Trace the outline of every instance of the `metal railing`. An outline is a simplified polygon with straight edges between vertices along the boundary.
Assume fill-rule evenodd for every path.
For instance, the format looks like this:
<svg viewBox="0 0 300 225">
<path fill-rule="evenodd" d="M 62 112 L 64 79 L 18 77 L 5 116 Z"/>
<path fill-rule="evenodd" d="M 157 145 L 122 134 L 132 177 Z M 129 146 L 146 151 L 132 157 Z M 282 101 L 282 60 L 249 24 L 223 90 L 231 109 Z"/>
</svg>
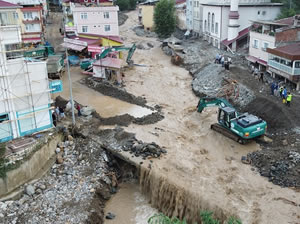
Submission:
<svg viewBox="0 0 300 225">
<path fill-rule="evenodd" d="M 268 60 L 268 65 L 273 67 L 277 69 L 292 75 L 292 67 L 287 66 L 275 61 L 276 60 Z"/>
</svg>

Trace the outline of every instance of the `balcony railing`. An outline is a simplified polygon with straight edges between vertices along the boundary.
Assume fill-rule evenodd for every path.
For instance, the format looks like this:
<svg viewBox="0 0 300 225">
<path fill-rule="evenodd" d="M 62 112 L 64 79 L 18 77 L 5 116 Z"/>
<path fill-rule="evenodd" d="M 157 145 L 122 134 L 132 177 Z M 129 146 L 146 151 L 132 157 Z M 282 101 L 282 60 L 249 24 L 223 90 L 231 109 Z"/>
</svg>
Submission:
<svg viewBox="0 0 300 225">
<path fill-rule="evenodd" d="M 273 67 L 277 69 L 292 75 L 292 67 L 287 66 L 275 61 L 276 60 L 268 60 L 268 65 Z"/>
</svg>

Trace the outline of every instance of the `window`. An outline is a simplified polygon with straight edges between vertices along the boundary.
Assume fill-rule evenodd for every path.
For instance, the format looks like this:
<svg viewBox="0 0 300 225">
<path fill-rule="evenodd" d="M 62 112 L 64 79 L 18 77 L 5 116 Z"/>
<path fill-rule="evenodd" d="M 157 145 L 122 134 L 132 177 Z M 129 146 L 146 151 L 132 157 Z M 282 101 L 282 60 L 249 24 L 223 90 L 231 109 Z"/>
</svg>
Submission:
<svg viewBox="0 0 300 225">
<path fill-rule="evenodd" d="M 26 32 L 30 32 L 34 31 L 34 25 L 32 24 L 26 24 L 25 27 Z"/>
<path fill-rule="evenodd" d="M 266 11 L 262 11 L 262 15 L 266 15 Z"/>
<path fill-rule="evenodd" d="M 197 7 L 199 7 L 199 2 L 197 0 Z"/>
<path fill-rule="evenodd" d="M 298 61 L 296 61 L 295 64 L 295 68 L 300 68 L 300 62 Z"/>
<path fill-rule="evenodd" d="M 0 25 L 9 25 L 8 22 L 8 17 L 7 13 L 2 12 L 1 14 L 0 12 Z"/>
<path fill-rule="evenodd" d="M 22 13 L 24 14 L 24 19 L 33 19 L 33 17 L 32 12 L 26 12 Z"/>
<path fill-rule="evenodd" d="M 205 20 L 204 25 L 204 30 L 207 31 L 207 20 Z"/>
<path fill-rule="evenodd" d="M 14 12 L 13 13 L 13 17 L 14 19 L 18 19 L 18 13 Z"/>
<path fill-rule="evenodd" d="M 108 19 L 109 17 L 109 12 L 104 12 L 104 18 Z"/>
<path fill-rule="evenodd" d="M 87 1 L 89 0 L 84 0 L 85 3 L 89 2 Z"/>
<path fill-rule="evenodd" d="M 81 13 L 81 19 L 87 19 L 88 15 L 87 17 L 87 13 Z"/>
<path fill-rule="evenodd" d="M 258 40 L 254 40 L 253 44 L 253 48 L 259 48 L 259 41 Z"/>
<path fill-rule="evenodd" d="M 257 14 L 260 15 L 260 11 L 258 11 Z"/>
<path fill-rule="evenodd" d="M 263 45 L 262 50 L 265 51 L 266 51 L 267 47 L 268 49 L 269 43 L 268 42 L 264 42 Z"/>
<path fill-rule="evenodd" d="M 106 33 L 108 31 L 110 31 L 110 25 L 105 25 L 105 29 Z"/>
<path fill-rule="evenodd" d="M 82 26 L 82 31 L 83 33 L 87 33 L 88 31 L 88 26 Z"/>
<path fill-rule="evenodd" d="M 211 32 L 214 33 L 214 28 L 215 20 L 215 16 L 213 12 L 212 14 L 212 21 Z"/>
<path fill-rule="evenodd" d="M 4 114 L 0 115 L 0 123 L 5 122 L 3 121 L 8 121 L 9 119 L 8 114 Z"/>
<path fill-rule="evenodd" d="M 218 23 L 215 23 L 215 33 L 218 34 Z"/>
</svg>

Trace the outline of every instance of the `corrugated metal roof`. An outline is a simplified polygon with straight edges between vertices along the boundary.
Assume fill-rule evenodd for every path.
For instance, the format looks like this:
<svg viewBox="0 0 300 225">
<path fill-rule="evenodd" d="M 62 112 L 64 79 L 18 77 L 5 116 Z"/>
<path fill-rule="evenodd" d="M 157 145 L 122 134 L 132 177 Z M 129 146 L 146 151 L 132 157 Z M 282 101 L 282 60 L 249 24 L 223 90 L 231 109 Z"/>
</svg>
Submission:
<svg viewBox="0 0 300 225">
<path fill-rule="evenodd" d="M 237 40 L 238 40 L 243 37 L 246 36 L 249 32 L 250 31 L 250 27 L 246 28 L 240 31 L 238 35 L 235 39 L 230 40 L 226 39 L 222 41 L 222 45 L 223 44 L 226 46 L 230 45 L 232 43 Z"/>
<path fill-rule="evenodd" d="M 300 60 L 300 42 L 296 42 L 298 43 L 295 43 L 279 47 L 272 49 L 268 48 L 267 51 L 267 52 L 284 58 L 292 60 Z"/>
<path fill-rule="evenodd" d="M 21 6 L 14 4 L 12 4 L 12 3 L 0 0 L 0 8 L 21 8 Z"/>
</svg>

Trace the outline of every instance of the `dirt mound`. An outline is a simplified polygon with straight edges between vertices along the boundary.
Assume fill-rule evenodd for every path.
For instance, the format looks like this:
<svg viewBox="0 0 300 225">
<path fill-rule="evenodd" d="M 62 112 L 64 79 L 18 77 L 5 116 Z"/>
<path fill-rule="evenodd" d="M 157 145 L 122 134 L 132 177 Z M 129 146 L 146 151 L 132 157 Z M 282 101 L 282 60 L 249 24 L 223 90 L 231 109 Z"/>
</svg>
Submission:
<svg viewBox="0 0 300 225">
<path fill-rule="evenodd" d="M 289 129 L 293 127 L 295 125 L 287 112 L 286 114 L 286 109 L 284 108 L 280 105 L 274 103 L 274 102 L 267 98 L 262 97 L 258 97 L 255 99 L 242 110 L 258 116 L 259 116 L 267 122 L 268 128 L 270 131 L 280 130 L 278 129 Z"/>
<path fill-rule="evenodd" d="M 106 81 L 102 81 L 96 80 L 97 79 L 90 77 L 92 78 L 87 78 L 80 81 L 85 84 L 89 87 L 103 94 L 104 95 L 116 98 L 125 101 L 129 103 L 138 105 L 143 107 L 150 108 L 146 105 L 146 101 L 145 99 L 141 97 L 137 97 L 129 93 L 124 89 L 117 87 Z"/>
<path fill-rule="evenodd" d="M 124 13 L 119 11 L 118 14 L 118 22 L 119 24 L 118 25 L 120 26 L 124 24 L 128 18 L 128 17 L 129 16 Z"/>
</svg>

